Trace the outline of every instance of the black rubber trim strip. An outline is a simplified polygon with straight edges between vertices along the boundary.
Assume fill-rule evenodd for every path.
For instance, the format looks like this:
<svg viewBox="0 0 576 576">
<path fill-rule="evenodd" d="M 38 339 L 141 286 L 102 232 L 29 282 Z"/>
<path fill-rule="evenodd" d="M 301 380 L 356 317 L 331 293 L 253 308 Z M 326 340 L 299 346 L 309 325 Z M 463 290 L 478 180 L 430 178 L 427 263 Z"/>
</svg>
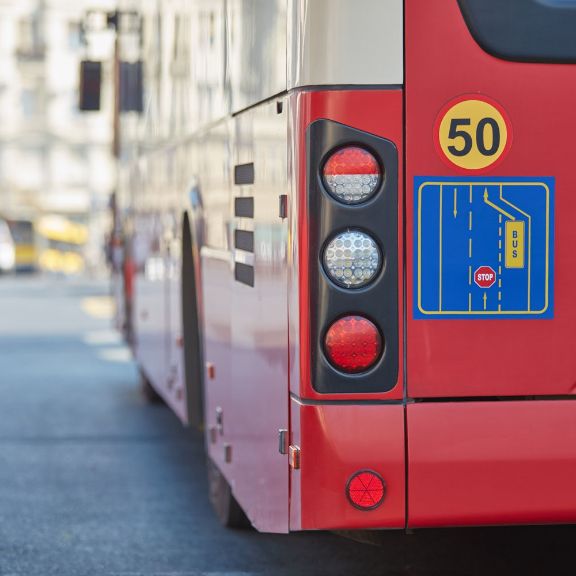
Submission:
<svg viewBox="0 0 576 576">
<path fill-rule="evenodd" d="M 393 400 L 373 400 L 351 399 L 342 400 L 336 399 L 323 400 L 307 399 L 302 398 L 296 394 L 291 392 L 290 395 L 291 399 L 304 406 L 341 405 L 402 405 L 425 404 L 486 403 L 517 402 L 552 401 L 576 401 L 576 395 L 527 396 L 485 397 L 480 396 L 474 397 L 452 397 L 432 398 Z"/>
<path fill-rule="evenodd" d="M 235 264 L 235 280 L 248 286 L 253 287 L 255 282 L 254 267 L 252 266 L 237 262 Z"/>
<path fill-rule="evenodd" d="M 235 199 L 235 216 L 238 217 L 250 218 L 254 218 L 254 197 L 239 197 Z"/>
<path fill-rule="evenodd" d="M 245 164 L 237 165 L 234 168 L 234 181 L 235 185 L 247 185 L 254 184 L 255 179 L 254 164 L 252 163 Z"/>
<path fill-rule="evenodd" d="M 471 34 L 479 45 L 488 53 L 500 59 L 523 62 L 576 63 L 576 1 L 569 6 L 543 0 L 458 0 L 461 11 Z"/>
<path fill-rule="evenodd" d="M 195 219 L 190 216 L 194 213 L 186 211 L 183 218 L 182 234 L 181 293 L 182 325 L 184 341 L 184 360 L 186 396 L 188 413 L 188 424 L 202 430 L 205 422 L 204 407 L 204 366 L 203 341 L 200 323 L 199 307 L 198 303 L 201 297 L 199 290 L 199 278 L 195 277 L 196 261 L 199 256 L 197 237 L 195 233 Z"/>
<path fill-rule="evenodd" d="M 404 454 L 404 488 L 405 492 L 404 501 L 404 530 L 409 531 L 410 505 L 410 484 L 410 474 L 409 465 L 410 461 L 409 446 L 410 439 L 409 435 L 407 403 L 408 395 L 408 356 L 407 333 L 408 303 L 407 288 L 408 284 L 407 277 L 407 206 L 406 195 L 407 169 L 406 116 L 407 105 L 406 90 L 402 90 L 402 95 L 403 147 L 402 180 L 404 184 L 401 197 L 402 207 L 402 229 L 403 247 L 401 265 L 402 278 L 403 304 L 402 316 L 403 328 L 402 350 L 403 378 L 402 384 L 404 405 L 403 410 Z M 406 64 L 407 60 L 406 49 L 406 10 L 403 10 L 403 53 L 404 79 L 406 75 Z"/>
<path fill-rule="evenodd" d="M 232 117 L 240 116 L 246 112 L 265 104 L 271 103 L 275 100 L 279 100 L 296 93 L 303 92 L 324 91 L 363 90 L 397 90 L 403 88 L 403 84 L 312 84 L 308 84 L 294 87 L 266 97 L 243 107 L 232 112 Z M 208 125 L 218 124 L 223 118 Z"/>
<path fill-rule="evenodd" d="M 252 231 L 238 230 L 234 230 L 234 236 L 235 248 L 246 251 L 252 253 L 254 252 L 254 234 Z"/>
<path fill-rule="evenodd" d="M 290 393 L 291 399 L 304 406 L 342 405 L 402 405 L 404 400 L 367 400 L 357 399 L 349 400 L 351 399 L 341 400 L 338 399 L 322 400 L 304 399 L 293 393 Z"/>
<path fill-rule="evenodd" d="M 315 92 L 338 91 L 347 91 L 351 90 L 358 91 L 372 91 L 377 90 L 381 91 L 386 90 L 403 90 L 403 84 L 332 84 L 328 85 L 316 84 L 299 86 L 288 91 L 288 95 L 297 92 Z"/>
<path fill-rule="evenodd" d="M 568 400 L 572 401 L 576 400 L 576 395 L 522 395 L 518 396 L 482 396 L 460 397 L 444 397 L 422 398 L 409 399 L 409 403 L 429 404 L 434 403 L 459 403 L 482 402 L 490 402 L 490 403 L 515 401 L 516 402 L 541 401 L 564 401 Z"/>
</svg>

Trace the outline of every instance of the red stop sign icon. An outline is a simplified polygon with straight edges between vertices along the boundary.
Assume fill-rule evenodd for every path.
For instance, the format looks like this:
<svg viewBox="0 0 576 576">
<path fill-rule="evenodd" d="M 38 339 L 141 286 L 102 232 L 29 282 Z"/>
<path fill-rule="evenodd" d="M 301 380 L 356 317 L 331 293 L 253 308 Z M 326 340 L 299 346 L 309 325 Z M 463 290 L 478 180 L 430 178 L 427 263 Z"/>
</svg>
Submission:
<svg viewBox="0 0 576 576">
<path fill-rule="evenodd" d="M 496 273 L 492 267 L 488 266 L 481 266 L 474 272 L 474 280 L 477 285 L 482 288 L 490 288 L 496 281 Z"/>
</svg>

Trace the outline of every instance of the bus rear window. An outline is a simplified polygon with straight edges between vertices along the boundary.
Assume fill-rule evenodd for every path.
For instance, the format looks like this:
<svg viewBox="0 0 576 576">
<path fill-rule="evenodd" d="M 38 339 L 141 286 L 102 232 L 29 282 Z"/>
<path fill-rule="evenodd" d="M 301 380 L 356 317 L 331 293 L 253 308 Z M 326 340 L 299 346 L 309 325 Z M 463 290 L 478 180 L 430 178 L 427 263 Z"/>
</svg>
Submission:
<svg viewBox="0 0 576 576">
<path fill-rule="evenodd" d="M 570 63 L 576 63 L 576 0 L 458 0 L 463 15 L 471 33 L 480 46 L 487 52 L 501 59 L 516 61 Z"/>
</svg>

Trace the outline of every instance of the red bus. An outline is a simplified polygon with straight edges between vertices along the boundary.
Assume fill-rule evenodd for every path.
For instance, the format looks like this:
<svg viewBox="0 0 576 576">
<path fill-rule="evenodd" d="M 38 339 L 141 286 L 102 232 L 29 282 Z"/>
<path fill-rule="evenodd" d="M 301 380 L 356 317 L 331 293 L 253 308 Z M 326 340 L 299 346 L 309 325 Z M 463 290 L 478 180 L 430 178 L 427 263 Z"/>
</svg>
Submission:
<svg viewBox="0 0 576 576">
<path fill-rule="evenodd" d="M 211 476 L 211 497 L 224 524 L 238 524 L 244 513 L 256 529 L 269 532 L 326 529 L 367 529 L 568 522 L 576 521 L 576 302 L 574 294 L 576 239 L 571 213 L 576 211 L 576 174 L 571 167 L 572 130 L 576 129 L 576 42 L 576 2 L 569 0 L 379 0 L 227 0 L 142 2 L 142 42 L 125 43 L 123 58 L 144 60 L 144 114 L 122 118 L 123 162 L 118 200 L 127 247 L 123 278 L 134 350 L 148 394 L 160 396 L 184 422 L 204 429 Z"/>
</svg>

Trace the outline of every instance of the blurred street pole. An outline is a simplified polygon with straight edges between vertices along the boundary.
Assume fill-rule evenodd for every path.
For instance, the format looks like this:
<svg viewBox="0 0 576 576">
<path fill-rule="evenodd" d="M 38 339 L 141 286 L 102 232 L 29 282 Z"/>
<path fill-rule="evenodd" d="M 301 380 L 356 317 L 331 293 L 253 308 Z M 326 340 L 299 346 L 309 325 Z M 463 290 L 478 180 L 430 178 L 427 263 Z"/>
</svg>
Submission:
<svg viewBox="0 0 576 576">
<path fill-rule="evenodd" d="M 113 156 L 117 161 L 120 157 L 121 145 L 120 115 L 121 111 L 120 77 L 121 71 L 120 60 L 120 23 L 121 15 L 119 11 L 108 14 L 108 23 L 109 27 L 113 26 L 115 30 L 114 41 L 113 66 L 113 84 L 114 102 L 112 119 L 113 121 L 113 131 L 112 152 Z"/>
</svg>

